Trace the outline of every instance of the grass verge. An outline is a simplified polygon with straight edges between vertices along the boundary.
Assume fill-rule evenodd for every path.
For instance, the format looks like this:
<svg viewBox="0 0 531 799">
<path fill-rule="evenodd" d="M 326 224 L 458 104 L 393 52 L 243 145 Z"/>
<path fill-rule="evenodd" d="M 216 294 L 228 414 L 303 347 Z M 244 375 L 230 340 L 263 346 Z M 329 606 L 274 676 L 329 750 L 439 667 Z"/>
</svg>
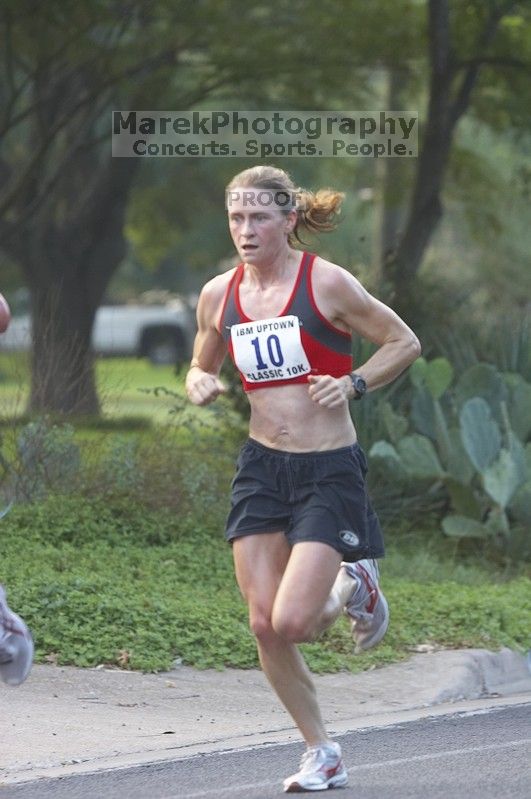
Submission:
<svg viewBox="0 0 531 799">
<path fill-rule="evenodd" d="M 118 360 L 97 362 L 98 381 L 106 417 L 75 428 L 74 440 L 82 449 L 83 470 L 65 483 L 66 495 L 18 506 L 0 523 L 0 580 L 6 584 L 11 605 L 27 619 L 35 636 L 38 661 L 91 666 L 102 663 L 150 671 L 168 669 L 176 658 L 196 667 L 257 667 L 255 644 L 247 626 L 247 611 L 235 585 L 230 550 L 221 538 L 236 444 L 227 446 L 223 439 L 241 436 L 240 422 L 223 402 L 211 411 L 180 406 L 178 398 L 153 390 L 161 385 L 182 392 L 182 382 L 169 367 L 151 367 L 146 361 Z M 302 647 L 313 671 L 361 670 L 407 658 L 421 643 L 441 647 L 481 646 L 494 649 L 503 646 L 524 650 L 530 647 L 527 631 L 531 630 L 530 583 L 522 567 L 512 567 L 512 580 L 504 568 L 480 558 L 464 560 L 439 533 L 431 536 L 417 532 L 387 536 L 388 556 L 382 563 L 383 587 L 391 605 L 391 627 L 380 648 L 355 658 L 347 620 L 342 618 L 319 642 Z M 4 454 L 14 460 L 27 380 L 27 362 L 0 356 L 0 406 L 8 413 L 2 431 Z M 164 426 L 172 407 L 178 409 L 170 426 Z M 63 450 L 52 448 L 56 464 Z"/>
<path fill-rule="evenodd" d="M 125 358 L 98 358 L 95 362 L 95 372 L 97 388 L 101 403 L 104 420 L 120 422 L 126 426 L 128 418 L 132 427 L 143 418 L 146 422 L 163 423 L 168 422 L 175 399 L 162 393 L 156 395 L 154 390 L 162 386 L 182 393 L 184 381 L 184 369 L 177 374 L 172 366 L 155 366 L 145 359 Z M 24 418 L 29 393 L 30 374 L 29 369 L 29 355 L 25 353 L 0 353 L 0 416 L 9 419 Z"/>
<path fill-rule="evenodd" d="M 152 510 L 131 501 L 52 496 L 41 504 L 16 507 L 0 524 L 1 578 L 8 588 L 10 604 L 25 617 L 35 636 L 37 661 L 92 666 L 102 663 L 149 671 L 168 669 L 177 657 L 191 666 L 252 668 L 258 666 L 254 641 L 247 628 L 246 609 L 234 581 L 230 549 L 222 540 L 221 529 L 225 508 L 182 512 Z M 318 672 L 343 670 L 357 671 L 405 659 L 420 643 L 441 647 L 528 648 L 531 625 L 531 582 L 523 575 L 502 582 L 492 569 L 463 563 L 453 567 L 427 551 L 415 554 L 390 548 L 389 557 L 382 562 L 382 582 L 392 610 L 392 623 L 383 644 L 369 654 L 354 657 L 347 620 L 341 618 L 319 642 L 302 647 L 311 668 Z"/>
</svg>

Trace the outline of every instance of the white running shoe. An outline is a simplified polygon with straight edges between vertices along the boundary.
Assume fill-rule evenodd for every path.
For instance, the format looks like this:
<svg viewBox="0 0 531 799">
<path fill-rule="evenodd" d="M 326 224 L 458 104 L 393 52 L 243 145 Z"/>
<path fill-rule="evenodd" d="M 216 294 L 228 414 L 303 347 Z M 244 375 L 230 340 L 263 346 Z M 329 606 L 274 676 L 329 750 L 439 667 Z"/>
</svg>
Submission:
<svg viewBox="0 0 531 799">
<path fill-rule="evenodd" d="M 31 635 L 24 621 L 7 606 L 4 588 L 0 585 L 0 678 L 9 685 L 18 685 L 26 679 L 31 669 L 33 658 L 33 643 Z"/>
<path fill-rule="evenodd" d="M 330 743 L 309 747 L 302 757 L 300 771 L 284 780 L 284 792 L 297 792 L 316 791 L 339 787 L 345 787 L 348 782 L 348 776 L 342 760 L 341 749 L 338 743 Z"/>
<path fill-rule="evenodd" d="M 375 560 L 362 560 L 352 563 L 343 563 L 342 568 L 358 583 L 345 607 L 345 613 L 350 617 L 352 634 L 356 647 L 354 651 L 358 654 L 377 645 L 383 638 L 387 630 L 389 622 L 389 611 L 387 602 L 379 586 L 379 569 Z"/>
</svg>

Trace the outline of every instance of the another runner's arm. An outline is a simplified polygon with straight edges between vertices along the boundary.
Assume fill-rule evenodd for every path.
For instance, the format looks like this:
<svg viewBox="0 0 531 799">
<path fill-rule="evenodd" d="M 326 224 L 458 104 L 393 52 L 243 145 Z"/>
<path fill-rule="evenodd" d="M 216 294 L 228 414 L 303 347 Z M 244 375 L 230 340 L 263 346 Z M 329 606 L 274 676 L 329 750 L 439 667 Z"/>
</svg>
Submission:
<svg viewBox="0 0 531 799">
<path fill-rule="evenodd" d="M 219 378 L 219 373 L 227 351 L 225 343 L 215 326 L 217 317 L 223 298 L 225 281 L 220 276 L 207 283 L 200 294 L 197 309 L 197 320 L 198 330 L 194 343 L 192 359 L 185 383 L 187 395 L 190 401 L 197 405 L 205 405 L 215 400 L 219 394 L 226 392 L 226 388 Z"/>
<path fill-rule="evenodd" d="M 11 315 L 9 307 L 7 302 L 0 292 L 0 334 L 6 331 L 11 319 Z"/>
</svg>

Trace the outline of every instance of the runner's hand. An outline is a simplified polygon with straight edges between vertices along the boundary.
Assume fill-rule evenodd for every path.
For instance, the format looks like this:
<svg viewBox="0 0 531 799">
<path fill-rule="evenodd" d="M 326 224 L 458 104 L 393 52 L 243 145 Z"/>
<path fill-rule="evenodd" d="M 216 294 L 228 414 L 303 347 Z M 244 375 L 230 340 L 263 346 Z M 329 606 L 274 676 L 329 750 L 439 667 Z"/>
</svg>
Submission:
<svg viewBox="0 0 531 799">
<path fill-rule="evenodd" d="M 187 376 L 186 383 L 186 390 L 188 398 L 193 404 L 201 406 L 209 404 L 213 401 L 221 394 L 226 393 L 227 388 L 217 376 L 204 371 L 198 367 L 192 367 Z"/>
<path fill-rule="evenodd" d="M 350 381 L 348 382 L 343 378 L 335 378 L 328 375 L 308 375 L 309 389 L 309 393 L 312 400 L 320 405 L 330 408 L 337 408 L 344 404 L 348 404 L 350 385 Z"/>
</svg>

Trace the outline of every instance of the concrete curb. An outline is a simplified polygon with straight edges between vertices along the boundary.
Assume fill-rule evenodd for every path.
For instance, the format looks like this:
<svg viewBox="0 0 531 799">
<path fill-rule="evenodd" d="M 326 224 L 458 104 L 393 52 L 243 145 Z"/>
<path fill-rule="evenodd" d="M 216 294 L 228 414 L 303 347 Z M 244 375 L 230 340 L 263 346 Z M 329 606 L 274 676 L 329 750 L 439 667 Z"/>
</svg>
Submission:
<svg viewBox="0 0 531 799">
<path fill-rule="evenodd" d="M 516 652 L 505 648 L 496 653 L 484 650 L 474 649 L 456 652 L 455 663 L 448 664 L 453 671 L 449 678 L 450 685 L 441 690 L 434 698 L 435 704 L 463 699 L 473 699 L 489 695 L 507 695 L 511 693 L 524 693 L 531 690 L 531 673 L 528 667 L 526 657 Z"/>
<path fill-rule="evenodd" d="M 0 785 L 42 778 L 181 758 L 195 754 L 276 743 L 300 741 L 300 735 L 272 693 L 262 672 L 254 670 L 198 671 L 185 666 L 167 674 L 149 675 L 115 670 L 36 666 L 27 682 L 17 690 L 0 684 L 2 759 Z M 344 673 L 315 676 L 316 688 L 329 731 L 333 734 L 369 727 L 397 723 L 400 718 L 430 715 L 443 703 L 520 693 L 523 703 L 531 699 L 531 678 L 525 657 L 506 649 L 495 653 L 482 650 L 442 651 L 415 655 L 405 662 L 356 674 Z"/>
</svg>

